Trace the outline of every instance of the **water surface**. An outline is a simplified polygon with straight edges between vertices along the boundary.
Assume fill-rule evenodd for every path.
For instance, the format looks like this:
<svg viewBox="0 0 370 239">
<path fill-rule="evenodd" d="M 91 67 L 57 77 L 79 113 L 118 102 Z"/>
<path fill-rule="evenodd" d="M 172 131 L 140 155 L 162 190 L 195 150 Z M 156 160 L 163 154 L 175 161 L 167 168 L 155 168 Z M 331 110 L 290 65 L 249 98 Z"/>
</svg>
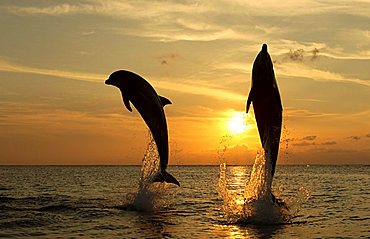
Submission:
<svg viewBox="0 0 370 239">
<path fill-rule="evenodd" d="M 140 166 L 0 166 L 0 237 L 31 238 L 64 238 L 68 237 L 87 238 L 291 238 L 370 238 L 370 166 L 282 166 L 278 165 L 273 184 L 274 191 L 278 190 L 282 198 L 294 198 L 301 187 L 310 190 L 311 198 L 303 204 L 297 216 L 289 223 L 281 225 L 237 225 L 229 224 L 222 212 L 223 199 L 219 196 L 217 189 L 220 171 L 218 166 L 172 166 L 167 170 L 181 182 L 181 188 L 172 187 L 168 189 L 172 195 L 167 204 L 157 210 L 150 212 L 127 211 L 122 209 L 126 195 L 137 191 L 140 175 Z M 232 181 L 232 187 L 236 192 L 243 189 L 252 169 L 252 166 L 229 166 L 228 171 L 228 179 Z"/>
</svg>

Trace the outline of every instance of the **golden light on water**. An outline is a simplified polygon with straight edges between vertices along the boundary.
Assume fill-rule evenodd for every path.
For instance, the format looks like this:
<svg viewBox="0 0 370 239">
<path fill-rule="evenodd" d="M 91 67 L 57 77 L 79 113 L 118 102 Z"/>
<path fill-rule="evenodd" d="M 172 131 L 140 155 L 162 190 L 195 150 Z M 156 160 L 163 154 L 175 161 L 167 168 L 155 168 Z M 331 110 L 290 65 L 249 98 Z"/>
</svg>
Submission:
<svg viewBox="0 0 370 239">
<path fill-rule="evenodd" d="M 235 189 L 235 194 L 233 195 L 233 199 L 236 204 L 239 205 L 244 205 L 244 198 L 242 194 L 239 194 L 239 192 L 242 192 L 245 186 L 246 180 L 246 170 L 244 166 L 240 166 L 238 167 L 234 167 L 230 168 L 230 186 Z"/>
<path fill-rule="evenodd" d="M 246 131 L 250 126 L 249 127 L 246 123 L 246 114 L 243 112 L 232 112 L 227 124 L 228 128 L 229 131 L 233 134 L 240 134 Z"/>
</svg>

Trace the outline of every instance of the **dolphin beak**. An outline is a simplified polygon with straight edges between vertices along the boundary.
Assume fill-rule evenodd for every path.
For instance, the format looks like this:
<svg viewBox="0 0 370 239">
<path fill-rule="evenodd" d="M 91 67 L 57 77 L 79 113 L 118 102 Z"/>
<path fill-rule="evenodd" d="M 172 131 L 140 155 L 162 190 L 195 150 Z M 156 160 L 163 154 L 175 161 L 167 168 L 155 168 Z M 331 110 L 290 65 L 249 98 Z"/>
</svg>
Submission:
<svg viewBox="0 0 370 239">
<path fill-rule="evenodd" d="M 106 79 L 108 80 L 105 80 L 105 84 L 110 85 L 111 85 L 111 83 L 110 79 Z"/>
</svg>

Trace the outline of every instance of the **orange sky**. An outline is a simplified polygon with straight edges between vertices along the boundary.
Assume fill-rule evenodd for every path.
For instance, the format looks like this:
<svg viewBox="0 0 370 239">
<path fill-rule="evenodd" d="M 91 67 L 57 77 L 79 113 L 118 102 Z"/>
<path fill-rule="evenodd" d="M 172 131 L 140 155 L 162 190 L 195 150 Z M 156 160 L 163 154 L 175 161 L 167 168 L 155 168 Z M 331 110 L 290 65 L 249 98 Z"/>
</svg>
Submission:
<svg viewBox="0 0 370 239">
<path fill-rule="evenodd" d="M 284 108 L 282 138 L 279 164 L 370 164 L 370 28 L 370 4 L 365 1 L 339 1 L 334 4 L 318 1 L 260 1 L 251 3 L 247 1 L 210 1 L 104 1 L 98 0 L 45 2 L 31 1 L 1 1 L 0 6 L 0 26 L 2 30 L 0 58 L 0 164 L 140 164 L 148 142 L 147 129 L 138 112 L 130 113 L 124 108 L 119 91 L 104 84 L 104 80 L 116 69 L 131 70 L 141 75 L 153 85 L 159 94 L 169 98 L 174 104 L 165 107 L 169 129 L 170 143 L 170 164 L 219 164 L 221 155 L 231 164 L 253 164 L 257 150 L 261 148 L 253 114 L 244 115 L 246 126 L 243 132 L 237 134 L 229 128 L 235 114 L 242 118 L 250 85 L 252 64 L 263 43 L 267 43 L 272 58 Z"/>
</svg>

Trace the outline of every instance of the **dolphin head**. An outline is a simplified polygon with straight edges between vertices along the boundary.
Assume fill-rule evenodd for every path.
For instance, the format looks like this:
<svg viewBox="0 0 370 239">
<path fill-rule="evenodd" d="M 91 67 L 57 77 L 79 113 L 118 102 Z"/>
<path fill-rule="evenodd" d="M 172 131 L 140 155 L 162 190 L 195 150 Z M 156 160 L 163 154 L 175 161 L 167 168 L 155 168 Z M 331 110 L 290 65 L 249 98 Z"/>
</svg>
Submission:
<svg viewBox="0 0 370 239">
<path fill-rule="evenodd" d="M 261 51 L 262 52 L 267 53 L 267 44 L 263 44 Z"/>
<path fill-rule="evenodd" d="M 270 56 L 268 52 L 267 44 L 263 44 L 261 50 L 257 56 L 255 61 L 254 64 L 258 68 L 262 68 L 264 69 L 269 68 L 273 68 L 272 61 Z"/>
<path fill-rule="evenodd" d="M 134 73 L 127 71 L 123 70 L 120 70 L 113 72 L 105 82 L 105 84 L 115 86 L 121 90 L 127 88 L 131 80 L 135 75 Z"/>
<path fill-rule="evenodd" d="M 258 81 L 269 81 L 273 79 L 274 77 L 274 73 L 272 61 L 267 49 L 267 45 L 263 44 L 261 50 L 254 61 L 252 73 L 252 82 L 257 83 L 255 84 L 264 83 L 262 82 L 255 82 Z"/>
<path fill-rule="evenodd" d="M 129 111 L 132 111 L 129 101 L 131 97 L 130 95 L 130 91 L 134 88 L 135 88 L 135 81 L 141 77 L 132 72 L 124 70 L 119 70 L 114 72 L 113 72 L 105 82 L 105 84 L 114 86 L 120 89 L 122 96 L 122 97 L 124 104 Z"/>
</svg>

